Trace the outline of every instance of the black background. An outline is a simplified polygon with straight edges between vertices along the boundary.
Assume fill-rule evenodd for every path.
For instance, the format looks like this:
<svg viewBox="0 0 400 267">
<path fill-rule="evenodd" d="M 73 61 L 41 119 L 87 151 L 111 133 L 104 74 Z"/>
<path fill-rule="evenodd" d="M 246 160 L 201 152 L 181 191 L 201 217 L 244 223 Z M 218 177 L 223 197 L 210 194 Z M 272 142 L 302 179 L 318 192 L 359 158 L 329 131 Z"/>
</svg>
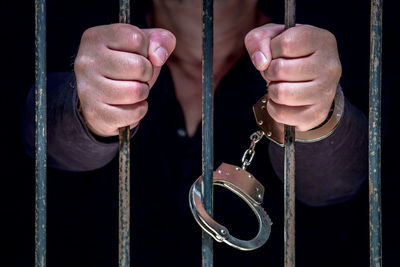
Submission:
<svg viewBox="0 0 400 267">
<path fill-rule="evenodd" d="M 20 132 L 23 126 L 19 125 L 19 116 L 23 110 L 24 99 L 25 95 L 34 82 L 34 2 L 23 0 L 2 2 L 2 28 L 1 35 L 3 66 L 0 98 L 1 118 L 1 150 L 2 158 L 0 164 L 0 212 L 1 216 L 0 239 L 2 249 L 0 255 L 0 266 L 33 266 L 34 258 L 34 162 L 25 155 L 20 139 Z M 323 1 L 311 0 L 299 0 L 297 4 L 297 22 L 315 25 L 330 30 L 337 36 L 343 71 L 341 83 L 347 97 L 368 115 L 369 17 L 369 1 L 364 0 L 342 1 L 327 0 Z M 399 84 L 395 78 L 399 63 L 398 48 L 400 30 L 395 25 L 395 1 L 385 1 L 384 6 L 383 99 L 383 108 L 382 123 L 383 127 L 382 140 L 383 147 L 382 166 L 383 253 L 385 266 L 400 266 L 400 222 L 397 212 L 400 203 L 397 192 L 399 183 L 398 164 L 399 145 L 397 136 Z M 72 70 L 72 63 L 78 47 L 80 35 L 89 26 L 118 22 L 118 1 L 92 0 L 48 0 L 48 71 L 59 71 Z M 90 190 L 83 185 L 84 181 L 80 175 L 76 173 L 76 179 L 60 186 L 56 181 L 49 181 L 49 214 L 53 210 L 65 209 L 67 213 L 79 206 L 78 196 L 85 190 Z M 367 187 L 356 200 L 354 207 L 362 207 L 352 211 L 352 216 L 333 217 L 330 226 L 346 229 L 347 224 L 357 223 L 363 235 L 361 242 L 365 245 L 359 249 L 364 258 L 348 260 L 352 262 L 359 262 L 360 266 L 368 266 L 368 208 Z M 304 241 L 297 247 L 300 260 L 307 257 L 319 257 L 312 252 L 319 244 L 313 244 L 310 236 L 310 251 L 307 245 L 307 237 L 302 236 L 301 227 L 317 227 L 319 219 L 315 214 L 327 216 L 339 207 L 334 206 L 304 215 L 309 221 L 298 226 L 298 237 Z M 50 240 L 55 239 L 64 229 L 55 229 L 49 224 Z M 265 3 L 266 7 L 277 10 L 275 14 L 282 14 L 282 5 Z M 147 4 L 134 4 L 133 14 L 140 14 Z M 49 170 L 53 177 L 63 176 L 55 170 Z M 58 201 L 60 196 L 72 197 L 66 201 Z M 276 16 L 277 21 L 282 21 L 282 16 Z M 349 219 L 359 218 L 353 223 Z M 304 260 L 310 267 L 310 260 Z M 327 239 L 330 231 L 325 231 Z"/>
</svg>

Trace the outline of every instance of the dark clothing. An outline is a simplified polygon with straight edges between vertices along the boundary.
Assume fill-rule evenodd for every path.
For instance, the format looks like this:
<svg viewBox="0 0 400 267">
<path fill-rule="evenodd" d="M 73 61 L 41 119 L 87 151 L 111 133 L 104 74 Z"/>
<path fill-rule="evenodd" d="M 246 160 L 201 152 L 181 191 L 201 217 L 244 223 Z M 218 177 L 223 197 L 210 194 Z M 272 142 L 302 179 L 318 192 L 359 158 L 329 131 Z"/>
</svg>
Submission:
<svg viewBox="0 0 400 267">
<path fill-rule="evenodd" d="M 137 266 L 196 266 L 200 264 L 201 231 L 191 215 L 188 202 L 189 187 L 201 173 L 201 126 L 192 139 L 186 136 L 183 114 L 175 96 L 173 83 L 168 70 L 165 66 L 151 92 L 149 99 L 149 110 L 132 139 L 131 149 L 132 161 L 131 165 L 132 181 L 131 193 L 132 217 L 132 262 Z M 94 266 L 109 266 L 110 259 L 116 260 L 117 237 L 118 169 L 116 157 L 118 146 L 116 140 L 97 140 L 87 129 L 77 111 L 77 99 L 73 73 L 57 73 L 49 76 L 49 133 L 48 163 L 54 168 L 72 171 L 83 171 L 98 170 L 86 173 L 90 191 L 82 195 L 86 222 L 79 230 L 85 240 L 89 246 L 89 254 L 98 259 L 105 258 Z M 311 144 L 296 144 L 297 181 L 298 217 L 302 217 L 302 211 L 311 212 L 302 202 L 316 206 L 338 203 L 353 197 L 362 187 L 367 177 L 367 125 L 365 116 L 347 102 L 344 116 L 335 132 L 325 140 Z M 265 82 L 252 65 L 249 58 L 245 55 L 220 83 L 215 94 L 214 142 L 215 156 L 215 167 L 224 162 L 240 166 L 241 156 L 251 143 L 249 137 L 257 128 L 252 112 L 252 106 L 265 92 Z M 276 173 L 281 175 L 283 167 L 283 149 L 265 139 L 257 145 L 255 160 L 248 169 L 266 188 L 264 207 L 274 223 L 270 240 L 260 249 L 250 252 L 242 252 L 222 244 L 215 244 L 216 266 L 262 266 L 266 262 L 280 267 L 283 255 L 283 204 L 283 187 Z M 215 219 L 227 226 L 233 236 L 250 240 L 257 232 L 257 223 L 249 208 L 229 192 L 216 188 L 215 205 Z M 26 138 L 32 147 L 33 119 L 32 93 L 27 102 L 31 105 L 30 122 Z M 344 250 L 343 259 L 338 259 L 337 263 L 343 263 L 348 259 Z M 343 233 L 342 239 L 350 233 Z M 77 177 L 84 175 L 76 172 Z M 58 244 L 62 247 L 67 244 Z"/>
</svg>

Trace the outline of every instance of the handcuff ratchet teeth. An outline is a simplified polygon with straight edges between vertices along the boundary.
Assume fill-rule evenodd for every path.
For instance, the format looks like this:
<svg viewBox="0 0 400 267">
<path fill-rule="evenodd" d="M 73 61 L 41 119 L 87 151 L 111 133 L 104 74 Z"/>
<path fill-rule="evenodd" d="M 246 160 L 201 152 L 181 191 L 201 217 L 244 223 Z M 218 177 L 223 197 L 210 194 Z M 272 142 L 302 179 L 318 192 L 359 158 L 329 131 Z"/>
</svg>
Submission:
<svg viewBox="0 0 400 267">
<path fill-rule="evenodd" d="M 227 228 L 221 225 L 208 215 L 203 205 L 201 189 L 202 185 L 202 178 L 201 176 L 195 181 L 190 190 L 189 197 L 190 208 L 195 219 L 200 226 L 218 242 L 224 242 L 231 246 L 241 250 L 253 250 L 262 246 L 268 239 L 270 235 L 272 222 L 267 214 L 261 205 L 264 195 L 264 188 L 261 183 L 256 180 L 253 176 L 244 169 L 223 162 L 218 169 L 213 172 L 213 185 L 219 185 L 233 192 L 246 202 L 255 214 L 259 224 L 258 234 L 252 240 L 242 240 L 231 236 Z"/>
</svg>

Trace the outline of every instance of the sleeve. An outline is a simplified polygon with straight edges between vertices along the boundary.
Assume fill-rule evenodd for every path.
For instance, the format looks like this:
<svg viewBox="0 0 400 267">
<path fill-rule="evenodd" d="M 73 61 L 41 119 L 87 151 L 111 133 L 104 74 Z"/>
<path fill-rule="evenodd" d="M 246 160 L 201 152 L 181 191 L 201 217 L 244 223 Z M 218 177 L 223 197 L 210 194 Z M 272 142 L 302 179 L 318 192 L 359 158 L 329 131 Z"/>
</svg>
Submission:
<svg viewBox="0 0 400 267">
<path fill-rule="evenodd" d="M 314 143 L 304 143 L 296 142 L 295 147 L 296 198 L 307 205 L 316 206 L 328 205 L 345 201 L 353 197 L 362 188 L 366 181 L 368 176 L 368 122 L 365 115 L 346 100 L 345 101 L 345 107 L 343 116 L 334 132 L 329 137 Z M 283 167 L 284 149 L 270 141 L 269 152 L 271 162 L 275 171 L 279 178 L 283 180 Z"/>
<path fill-rule="evenodd" d="M 47 90 L 47 161 L 49 166 L 54 168 L 71 171 L 87 171 L 97 169 L 102 167 L 108 163 L 116 156 L 118 149 L 118 138 L 108 139 L 107 142 L 98 139 L 89 131 L 78 110 L 78 98 L 76 88 L 75 73 L 67 72 L 62 73 L 52 73 L 48 75 Z M 35 154 L 35 103 L 35 91 L 32 87 L 27 96 L 24 114 L 22 120 L 22 136 L 25 149 L 28 155 L 33 158 Z"/>
</svg>

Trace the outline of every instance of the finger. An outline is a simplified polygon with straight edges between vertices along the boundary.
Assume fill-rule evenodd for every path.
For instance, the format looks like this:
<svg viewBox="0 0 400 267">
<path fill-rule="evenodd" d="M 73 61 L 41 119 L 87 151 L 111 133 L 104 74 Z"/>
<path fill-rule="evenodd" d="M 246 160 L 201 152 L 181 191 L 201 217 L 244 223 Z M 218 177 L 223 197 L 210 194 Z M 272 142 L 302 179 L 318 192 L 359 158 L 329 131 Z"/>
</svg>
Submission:
<svg viewBox="0 0 400 267">
<path fill-rule="evenodd" d="M 118 135 L 118 129 L 122 127 L 136 125 L 145 115 L 148 109 L 148 105 L 147 101 L 143 101 L 134 104 L 128 105 L 109 105 L 105 104 L 97 106 L 96 109 L 91 112 L 88 112 L 85 117 L 91 122 L 90 129 L 94 131 L 97 135 L 103 136 L 107 136 Z"/>
<path fill-rule="evenodd" d="M 268 86 L 268 94 L 271 100 L 275 103 L 280 105 L 295 106 L 304 106 L 311 105 L 318 102 L 320 98 L 318 92 L 320 88 L 321 84 L 312 80 L 311 82 L 271 82 Z"/>
<path fill-rule="evenodd" d="M 128 105 L 109 105 L 110 111 L 107 115 L 107 119 L 114 124 L 114 127 L 118 128 L 126 126 L 131 125 L 140 121 L 146 114 L 148 109 L 148 105 L 147 101 L 142 101 L 137 103 Z"/>
<path fill-rule="evenodd" d="M 329 31 L 312 26 L 308 25 L 298 25 L 300 26 L 293 27 L 286 30 L 271 40 L 271 44 L 272 58 L 293 58 L 302 57 L 310 55 L 316 51 L 323 46 L 332 43 L 336 43 L 336 39 Z"/>
<path fill-rule="evenodd" d="M 148 82 L 153 76 L 153 67 L 151 63 L 148 59 L 143 56 L 133 53 L 109 50 L 103 54 L 104 60 L 100 62 L 99 66 L 98 66 L 100 74 L 107 78 L 115 80 L 135 80 L 143 82 Z"/>
<path fill-rule="evenodd" d="M 157 67 L 161 67 L 172 53 L 175 48 L 176 44 L 176 39 L 174 35 L 170 32 L 166 30 L 162 29 L 152 28 L 154 29 L 143 29 L 144 33 L 149 40 L 148 57 L 153 66 Z"/>
<path fill-rule="evenodd" d="M 262 71 L 266 69 L 271 61 L 272 57 L 270 45 L 271 39 L 281 33 L 284 29 L 284 25 L 267 24 L 258 28 L 254 29 L 247 34 L 245 38 L 245 45 L 252 60 L 254 65 L 258 70 Z"/>
<path fill-rule="evenodd" d="M 295 126 L 297 131 L 307 131 L 317 126 L 323 122 L 326 118 L 328 114 L 329 110 L 324 110 L 318 105 L 292 106 L 285 105 L 281 105 L 276 103 L 270 99 L 267 104 L 267 110 L 269 114 L 276 122 L 285 124 Z"/>
<path fill-rule="evenodd" d="M 101 102 L 111 105 L 123 105 L 134 104 L 146 100 L 149 94 L 150 88 L 148 84 L 146 83 L 135 81 L 124 81 L 112 80 L 102 77 L 97 88 L 99 89 L 97 91 L 101 98 Z"/>
<path fill-rule="evenodd" d="M 289 81 L 293 82 L 300 81 L 310 81 L 316 79 L 323 70 L 321 70 L 321 66 L 319 58 L 313 54 L 313 55 L 306 57 L 289 59 L 285 58 L 281 58 L 273 59 L 268 69 L 264 71 L 263 76 L 266 80 L 271 81 Z"/>
<path fill-rule="evenodd" d="M 122 24 L 118 23 L 118 24 L 105 25 L 92 28 L 99 32 L 91 32 L 90 29 L 86 32 L 89 32 L 89 36 L 94 36 L 91 38 L 100 38 L 106 47 L 112 50 L 128 52 L 135 53 L 148 57 L 148 49 L 149 41 L 147 37 L 142 30 L 132 25 L 128 24 Z"/>
</svg>

